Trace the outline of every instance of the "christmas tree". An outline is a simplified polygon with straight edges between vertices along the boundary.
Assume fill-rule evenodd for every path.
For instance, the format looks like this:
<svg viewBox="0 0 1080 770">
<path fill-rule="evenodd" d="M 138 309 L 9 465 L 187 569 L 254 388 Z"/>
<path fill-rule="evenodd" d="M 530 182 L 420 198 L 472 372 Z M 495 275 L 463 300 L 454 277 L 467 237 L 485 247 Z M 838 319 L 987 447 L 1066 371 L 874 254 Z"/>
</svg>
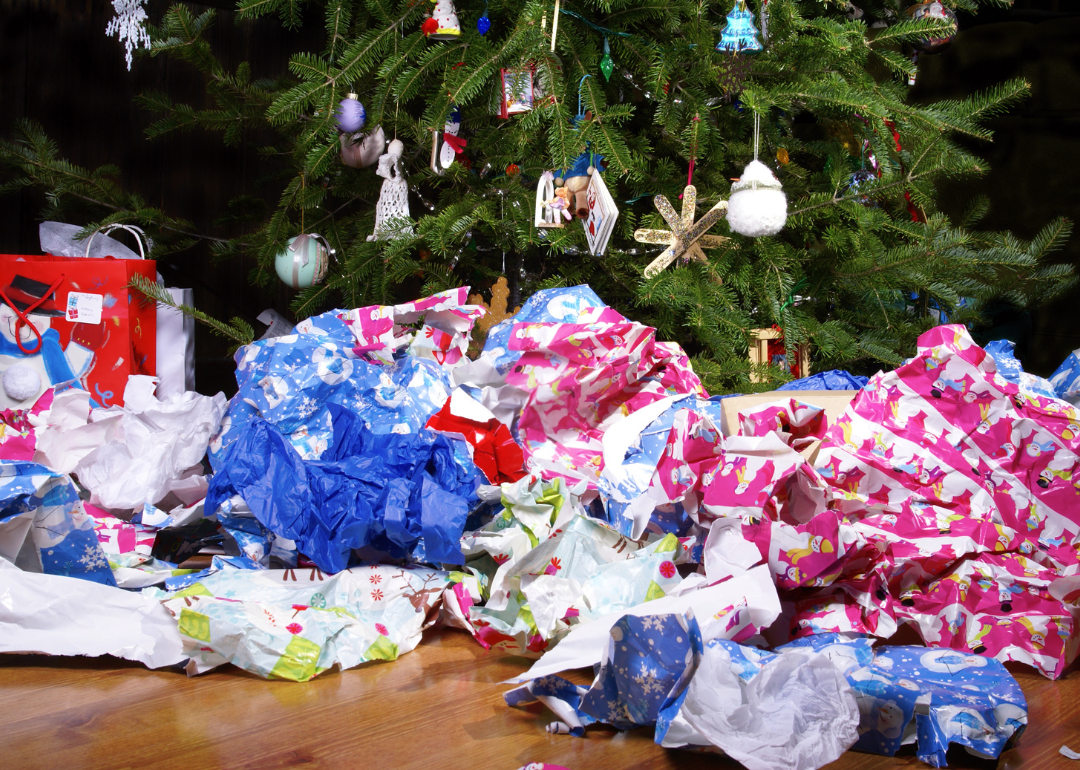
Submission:
<svg viewBox="0 0 1080 770">
<path fill-rule="evenodd" d="M 588 283 L 606 302 L 685 347 L 710 391 L 762 389 L 792 376 L 787 368 L 751 365 L 746 351 L 755 329 L 780 328 L 788 350 L 808 351 L 815 370 L 842 366 L 861 373 L 896 365 L 913 352 L 916 335 L 942 320 L 978 324 L 981 307 L 996 299 L 1027 307 L 1060 295 L 1074 280 L 1070 269 L 1044 259 L 1069 236 L 1069 222 L 1053 220 L 1029 243 L 980 221 L 987 203 L 974 199 L 960 222 L 942 214 L 936 183 L 987 171 L 967 143 L 992 139 L 983 122 L 1025 97 L 1027 84 L 1012 80 L 970 99 L 917 105 L 907 98 L 917 53 L 956 34 L 954 19 L 908 12 L 890 0 L 870 0 L 858 8 L 831 0 L 680 2 L 561 2 L 322 0 L 239 0 L 240 17 L 276 15 L 288 30 L 316 24 L 324 28 L 322 47 L 294 55 L 277 79 L 253 81 L 246 63 L 228 71 L 204 36 L 216 16 L 175 3 L 149 31 L 150 55 L 176 57 L 204 74 L 211 110 L 176 102 L 166 93 L 144 93 L 141 104 L 162 116 L 148 131 L 152 139 L 191 129 L 220 132 L 226 144 L 257 141 L 273 172 L 273 212 L 242 238 L 215 240 L 218 255 L 258 254 L 255 282 L 277 281 L 276 261 L 293 259 L 296 236 L 319 233 L 333 254 L 325 281 L 299 291 L 292 308 L 298 318 L 331 308 L 387 304 L 462 285 L 484 290 L 505 274 L 512 308 L 539 288 Z M 157 209 L 114 183 L 115 169 L 84 170 L 66 160 L 40 129 L 28 122 L 15 139 L 0 143 L 0 158 L 15 174 L 0 191 L 36 184 L 49 190 L 50 217 L 75 200 L 98 216 L 86 229 L 113 222 L 136 223 L 153 235 L 156 255 L 191 245 L 193 235 L 176 201 Z M 601 185 L 618 213 L 606 239 L 576 221 Z M 787 210 L 771 211 L 775 227 L 755 229 L 783 188 Z M 251 331 L 241 322 L 217 327 L 242 342 Z M 318 242 L 302 239 L 315 260 L 326 258 Z M 955 7 L 976 11 L 977 0 L 957 0 Z M 645 271 L 666 253 L 671 265 Z"/>
</svg>

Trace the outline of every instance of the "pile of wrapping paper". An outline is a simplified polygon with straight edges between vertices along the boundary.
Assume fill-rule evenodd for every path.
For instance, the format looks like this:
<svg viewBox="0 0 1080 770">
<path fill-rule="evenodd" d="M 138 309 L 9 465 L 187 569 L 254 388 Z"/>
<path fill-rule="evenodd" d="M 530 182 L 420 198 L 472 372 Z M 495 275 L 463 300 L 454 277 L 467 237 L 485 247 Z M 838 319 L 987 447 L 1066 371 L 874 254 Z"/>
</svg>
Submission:
<svg viewBox="0 0 1080 770">
<path fill-rule="evenodd" d="M 238 351 L 236 396 L 155 398 L 153 378 L 131 377 L 122 407 L 91 409 L 86 392 L 56 387 L 27 409 L 0 413 L 0 564 L 8 600 L 0 604 L 0 650 L 119 656 L 199 674 L 228 662 L 265 677 L 300 680 L 409 652 L 435 622 L 465 630 L 482 646 L 539 658 L 505 696 L 511 706 L 540 700 L 555 714 L 550 730 L 580 735 L 595 721 L 622 729 L 654 725 L 658 744 L 722 750 L 749 767 L 820 767 L 851 747 L 891 755 L 904 743 L 917 743 L 919 757 L 939 767 L 951 742 L 992 758 L 1023 731 L 1027 718 L 1024 696 L 1001 662 L 1019 661 L 1054 679 L 1077 657 L 1080 640 L 1080 421 L 1075 354 L 1050 381 L 1025 373 L 1004 341 L 980 349 L 962 326 L 938 326 L 921 336 L 916 357 L 863 383 L 841 372 L 823 374 L 741 414 L 736 436 L 721 432 L 721 397 L 708 397 L 682 349 L 608 307 L 587 286 L 538 292 L 514 318 L 492 327 L 476 360 L 466 355 L 474 322 L 485 313 L 460 288 L 404 305 L 328 312 Z M 861 387 L 847 411 L 831 425 L 821 407 L 800 400 L 799 388 Z M 911 626 L 927 647 L 873 646 Z M 577 686 L 557 674 L 587 666 L 596 671 L 592 687 Z M 821 441 L 811 465 L 803 450 Z"/>
</svg>

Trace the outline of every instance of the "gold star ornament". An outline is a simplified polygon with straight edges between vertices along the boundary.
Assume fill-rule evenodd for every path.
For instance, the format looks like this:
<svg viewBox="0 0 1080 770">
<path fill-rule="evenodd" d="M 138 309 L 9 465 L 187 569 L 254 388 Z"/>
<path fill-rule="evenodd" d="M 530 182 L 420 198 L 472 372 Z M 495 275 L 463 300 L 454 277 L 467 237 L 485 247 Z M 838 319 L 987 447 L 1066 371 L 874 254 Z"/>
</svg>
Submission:
<svg viewBox="0 0 1080 770">
<path fill-rule="evenodd" d="M 645 277 L 652 278 L 681 256 L 704 262 L 708 261 L 701 248 L 718 248 L 731 239 L 725 237 L 705 235 L 707 231 L 726 214 L 727 201 L 720 201 L 699 220 L 694 222 L 696 203 L 696 188 L 690 184 L 683 191 L 681 216 L 677 214 L 668 199 L 662 195 L 654 196 L 654 205 L 672 230 L 640 229 L 633 234 L 636 241 L 647 244 L 665 244 L 670 246 L 647 266 L 644 272 Z"/>
</svg>

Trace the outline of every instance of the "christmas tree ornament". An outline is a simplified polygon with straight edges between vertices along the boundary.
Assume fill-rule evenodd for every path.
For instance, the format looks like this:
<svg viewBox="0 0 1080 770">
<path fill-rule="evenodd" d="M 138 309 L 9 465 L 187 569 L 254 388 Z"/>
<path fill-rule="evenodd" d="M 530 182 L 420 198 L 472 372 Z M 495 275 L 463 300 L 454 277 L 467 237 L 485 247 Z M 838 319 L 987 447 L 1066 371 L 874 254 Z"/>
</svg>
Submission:
<svg viewBox="0 0 1080 770">
<path fill-rule="evenodd" d="M 148 17 L 144 6 L 148 0 L 113 0 L 114 18 L 110 20 L 106 28 L 106 36 L 116 36 L 125 46 L 127 70 L 131 70 L 134 49 L 139 48 L 149 49 L 151 45 L 151 38 L 149 32 L 145 27 Z"/>
<path fill-rule="evenodd" d="M 770 169 L 758 160 L 758 151 L 760 132 L 760 115 L 754 114 L 754 159 L 745 167 L 742 177 L 732 185 L 728 203 L 727 218 L 732 231 L 750 237 L 774 236 L 781 230 L 787 219 L 787 202 L 780 183 Z"/>
<path fill-rule="evenodd" d="M 366 237 L 368 241 L 382 240 L 413 235 L 413 230 L 411 224 L 401 222 L 410 218 L 408 199 L 408 186 L 402 170 L 402 156 L 405 148 L 400 140 L 395 139 L 388 145 L 386 153 L 380 157 L 376 174 L 384 178 L 376 208 L 375 226 L 373 234 Z"/>
<path fill-rule="evenodd" d="M 589 167 L 589 181 L 585 194 L 587 212 L 582 222 L 590 252 L 593 256 L 603 256 L 609 239 L 619 212 L 598 168 Z"/>
<path fill-rule="evenodd" d="M 876 173 L 864 168 L 853 173 L 849 178 L 845 188 L 845 196 L 858 192 L 859 188 L 877 179 Z M 875 208 L 881 205 L 867 196 L 863 195 L 856 198 L 857 202 L 866 207 L 871 207 Z"/>
<path fill-rule="evenodd" d="M 518 176 L 521 172 L 520 167 L 515 163 L 509 163 L 505 170 L 508 176 L 514 177 Z"/>
<path fill-rule="evenodd" d="M 434 131 L 431 161 L 430 167 L 436 174 L 441 175 L 451 166 L 458 155 L 463 153 L 468 141 L 459 136 L 461 121 L 460 109 L 455 105 L 447 119 L 442 132 Z"/>
<path fill-rule="evenodd" d="M 381 126 L 377 126 L 374 130 L 367 134 L 340 134 L 341 159 L 344 164 L 353 168 L 366 168 L 376 163 L 385 150 L 386 144 L 385 135 Z"/>
<path fill-rule="evenodd" d="M 431 18 L 425 21 L 421 29 L 431 40 L 440 41 L 448 41 L 457 39 L 460 35 L 460 24 L 452 0 L 436 0 Z"/>
<path fill-rule="evenodd" d="M 938 0 L 927 0 L 907 9 L 908 15 L 914 20 L 926 19 L 951 22 L 953 31 L 931 37 L 921 39 L 913 43 L 916 50 L 922 53 L 934 53 L 943 49 L 953 40 L 957 32 L 957 19 L 953 11 Z"/>
<path fill-rule="evenodd" d="M 490 20 L 488 16 L 488 5 L 486 1 L 483 14 L 478 18 L 476 26 L 479 34 L 484 36 L 490 29 Z"/>
<path fill-rule="evenodd" d="M 554 171 L 544 171 L 538 181 L 534 212 L 534 226 L 539 229 L 556 228 L 561 228 L 565 226 L 562 220 L 570 221 L 574 218 L 570 211 L 571 203 L 571 192 L 564 186 L 556 188 L 554 182 Z"/>
<path fill-rule="evenodd" d="M 746 167 L 740 180 L 733 184 L 728 204 L 727 218 L 732 231 L 750 237 L 774 236 L 782 229 L 787 217 L 786 197 L 779 182 L 769 168 L 758 160 L 753 160 Z"/>
<path fill-rule="evenodd" d="M 366 112 L 363 105 L 358 101 L 357 94 L 349 93 L 339 104 L 335 112 L 335 117 L 339 131 L 348 134 L 353 134 L 362 130 L 366 120 Z"/>
<path fill-rule="evenodd" d="M 693 185 L 687 185 L 682 194 L 682 206 L 681 215 L 677 214 L 668 199 L 662 195 L 654 196 L 654 205 L 671 229 L 667 230 L 649 229 L 638 229 L 634 234 L 635 241 L 647 244 L 663 244 L 669 246 L 643 271 L 646 278 L 654 277 L 680 257 L 706 262 L 707 258 L 701 248 L 718 248 L 730 240 L 726 237 L 706 235 L 707 231 L 723 217 L 727 209 L 727 202 L 721 200 L 699 220 L 695 222 L 697 190 Z"/>
<path fill-rule="evenodd" d="M 321 283 L 326 277 L 329 265 L 329 259 L 333 252 L 326 241 L 320 234 L 301 234 L 290 239 L 286 247 L 275 259 L 275 269 L 280 279 L 291 288 L 298 290 L 307 288 Z"/>
<path fill-rule="evenodd" d="M 603 55 L 600 62 L 600 69 L 604 76 L 606 81 L 609 81 L 614 68 L 613 60 L 611 56 L 609 41 L 605 34 L 604 39 Z"/>
<path fill-rule="evenodd" d="M 554 182 L 557 187 L 566 187 L 572 198 L 571 212 L 580 219 L 586 219 L 589 213 L 587 199 L 585 192 L 589 184 L 594 169 L 598 168 L 602 170 L 606 167 L 603 156 L 587 151 L 580 154 L 571 166 L 566 169 L 561 169 L 554 172 Z"/>
<path fill-rule="evenodd" d="M 758 36 L 760 31 L 754 26 L 753 15 L 747 8 L 745 0 L 737 0 L 734 7 L 727 17 L 727 23 L 720 40 L 716 46 L 716 50 L 733 54 L 744 53 L 754 53 L 762 51 L 763 47 Z"/>
<path fill-rule="evenodd" d="M 522 67 L 501 69 L 500 74 L 502 85 L 503 98 L 499 115 L 502 119 L 507 119 L 512 115 L 533 110 L 534 100 L 540 95 L 536 92 L 534 79 L 535 71 L 530 64 Z"/>
</svg>

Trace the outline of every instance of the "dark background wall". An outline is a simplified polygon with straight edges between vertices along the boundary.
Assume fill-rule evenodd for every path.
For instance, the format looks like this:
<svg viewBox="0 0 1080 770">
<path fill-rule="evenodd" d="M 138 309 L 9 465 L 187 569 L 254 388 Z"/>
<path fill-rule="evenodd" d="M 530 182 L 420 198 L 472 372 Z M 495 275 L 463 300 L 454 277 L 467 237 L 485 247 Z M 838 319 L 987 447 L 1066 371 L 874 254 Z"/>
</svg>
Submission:
<svg viewBox="0 0 1080 770">
<path fill-rule="evenodd" d="M 133 96 L 148 90 L 164 90 L 178 101 L 202 102 L 201 80 L 186 63 L 139 56 L 129 74 L 120 42 L 103 34 L 113 10 L 106 0 L 0 0 L 0 136 L 11 136 L 14 121 L 25 116 L 39 122 L 57 143 L 60 155 L 85 168 L 109 163 L 121 168 L 121 183 L 172 215 L 190 219 L 197 231 L 232 236 L 234 232 L 214 224 L 234 196 L 262 194 L 260 160 L 253 152 L 224 147 L 217 135 L 193 132 L 150 143 L 142 133 L 154 118 L 133 105 Z M 958 215 L 979 191 L 991 196 L 992 206 L 983 228 L 1008 229 L 1028 238 L 1058 214 L 1080 221 L 1080 195 L 1076 191 L 1074 168 L 1080 158 L 1080 7 L 1080 3 L 1054 0 L 1017 0 L 1012 9 L 987 11 L 974 18 L 961 16 L 961 33 L 946 52 L 922 57 L 913 99 L 957 98 L 1011 77 L 1022 76 L 1032 84 L 1032 98 L 993 122 L 996 143 L 977 149 L 990 162 L 991 172 L 981 179 L 943 186 L 943 206 Z M 252 321 L 267 306 L 287 313 L 291 292 L 282 286 L 264 289 L 249 286 L 250 259 L 214 262 L 205 243 L 159 262 L 159 269 L 170 285 L 194 287 L 196 306 L 220 318 L 238 315 Z M 291 52 L 319 45 L 318 23 L 298 34 L 284 32 L 276 20 L 236 21 L 230 0 L 193 5 L 196 10 L 218 7 L 220 18 L 208 38 L 228 69 L 249 60 L 255 77 L 272 77 L 283 70 Z M 1001 314 L 1000 323 L 1022 339 L 1021 356 L 1029 370 L 1048 375 L 1072 349 L 1080 347 L 1080 289 L 1048 307 Z M 0 199 L 0 253 L 40 253 L 37 226 L 44 199 L 38 191 L 26 191 Z M 236 391 L 228 344 L 199 327 L 196 344 L 198 389 L 203 393 Z M 1080 234 L 1056 258 L 1080 266 Z M 150 19 L 159 19 L 170 4 L 166 0 L 149 0 Z"/>
</svg>

